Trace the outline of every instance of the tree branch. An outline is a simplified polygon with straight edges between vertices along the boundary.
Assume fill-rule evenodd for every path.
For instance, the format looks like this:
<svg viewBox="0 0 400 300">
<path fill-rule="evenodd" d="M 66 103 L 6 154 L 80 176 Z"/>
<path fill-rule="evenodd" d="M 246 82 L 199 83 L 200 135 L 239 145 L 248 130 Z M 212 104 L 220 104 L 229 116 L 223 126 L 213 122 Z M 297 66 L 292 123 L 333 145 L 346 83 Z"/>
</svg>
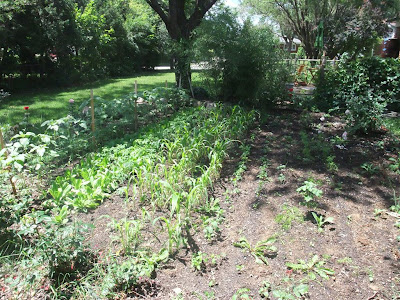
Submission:
<svg viewBox="0 0 400 300">
<path fill-rule="evenodd" d="M 188 21 L 188 28 L 190 32 L 199 25 L 204 16 L 207 12 L 218 0 L 198 0 L 196 4 L 195 9 L 193 13 L 190 17 Z"/>
<path fill-rule="evenodd" d="M 168 28 L 170 21 L 170 19 L 168 15 L 166 14 L 161 5 L 157 0 L 145 0 L 160 17 L 167 27 Z"/>
</svg>

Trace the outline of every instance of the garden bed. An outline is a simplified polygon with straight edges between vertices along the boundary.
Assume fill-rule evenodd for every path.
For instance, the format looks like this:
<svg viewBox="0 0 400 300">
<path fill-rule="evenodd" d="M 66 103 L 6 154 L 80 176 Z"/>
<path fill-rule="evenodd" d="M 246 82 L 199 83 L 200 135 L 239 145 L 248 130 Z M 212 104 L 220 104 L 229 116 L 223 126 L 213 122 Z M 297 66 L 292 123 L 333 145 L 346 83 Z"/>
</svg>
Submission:
<svg viewBox="0 0 400 300">
<path fill-rule="evenodd" d="M 108 296 L 115 299 L 262 299 L 395 299 L 400 296 L 400 259 L 398 230 L 400 208 L 398 140 L 388 134 L 362 137 L 344 135 L 345 125 L 339 118 L 319 113 L 304 113 L 282 110 L 277 110 L 262 118 L 248 134 L 247 138 L 230 150 L 230 155 L 222 165 L 220 178 L 206 184 L 208 196 L 195 205 L 189 214 L 183 212 L 188 206 L 182 202 L 181 218 L 172 204 L 173 196 L 165 184 L 159 195 L 163 200 L 154 206 L 148 194 L 143 194 L 147 201 L 140 201 L 131 180 L 123 179 L 97 208 L 74 215 L 73 220 L 94 224 L 95 228 L 85 235 L 85 242 L 97 258 L 93 269 L 79 277 L 80 282 L 59 287 L 56 294 L 61 296 L 63 289 L 72 292 L 74 299 L 90 298 L 91 293 L 99 295 L 106 285 L 103 279 L 113 273 L 115 278 L 126 275 L 139 277 L 121 278 Z M 151 252 L 159 258 L 153 258 L 154 268 L 148 274 L 140 267 L 136 274 L 126 263 L 139 256 L 151 262 Z M 196 156 L 201 167 L 185 171 L 186 177 L 200 178 L 212 164 L 209 158 Z M 180 239 L 174 239 L 166 257 L 162 251 L 168 238 L 168 218 L 172 225 L 180 224 Z M 176 148 L 169 154 L 164 172 L 173 171 L 182 159 L 183 148 Z M 126 244 L 134 220 L 144 220 L 139 239 L 131 238 L 137 245 Z M 154 184 L 177 177 L 154 177 L 154 169 L 150 168 L 146 188 L 151 188 L 152 178 L 156 178 Z M 38 299 L 45 297 L 50 281 L 44 281 L 42 286 L 33 286 Z M 190 190 L 183 178 L 182 183 L 176 182 L 175 187 L 184 200 Z M 14 286 L 7 279 L 1 283 L 8 296 Z M 221 113 L 213 109 L 201 109 L 207 116 Z M 188 142 L 185 149 L 193 155 L 195 147 Z M 195 127 L 192 132 L 193 142 L 200 140 L 193 136 L 201 127 Z M 115 268 L 115 262 L 122 268 Z"/>
</svg>

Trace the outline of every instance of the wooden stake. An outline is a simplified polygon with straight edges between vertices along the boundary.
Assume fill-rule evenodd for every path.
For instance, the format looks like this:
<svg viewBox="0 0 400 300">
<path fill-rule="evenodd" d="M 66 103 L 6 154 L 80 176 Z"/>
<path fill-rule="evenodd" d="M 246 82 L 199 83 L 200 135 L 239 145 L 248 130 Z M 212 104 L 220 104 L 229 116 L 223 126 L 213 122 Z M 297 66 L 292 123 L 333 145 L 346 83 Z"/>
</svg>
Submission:
<svg viewBox="0 0 400 300">
<path fill-rule="evenodd" d="M 1 149 L 4 149 L 5 148 L 5 144 L 4 141 L 1 126 L 0 128 L 0 143 Z"/>
<path fill-rule="evenodd" d="M 134 120 L 135 124 L 134 125 L 135 131 L 136 131 L 138 127 L 138 123 L 137 106 L 137 92 L 138 94 L 137 80 L 135 80 L 135 90 L 134 107 Z"/>
<path fill-rule="evenodd" d="M 14 196 L 17 196 L 17 193 L 15 185 L 13 181 L 13 177 L 11 174 L 10 180 L 9 178 L 12 189 L 12 192 Z M 4 149 L 5 147 L 4 139 L 3 136 L 2 131 L 0 126 L 0 145 L 1 149 Z M 5 156 L 7 160 L 7 152 L 5 152 Z M 10 172 L 11 170 L 11 166 L 8 168 Z"/>
<path fill-rule="evenodd" d="M 91 89 L 91 117 L 92 121 L 91 122 L 92 138 L 93 143 L 95 144 L 95 135 L 94 137 L 95 131 L 95 119 L 94 108 L 94 104 L 93 89 Z"/>
</svg>

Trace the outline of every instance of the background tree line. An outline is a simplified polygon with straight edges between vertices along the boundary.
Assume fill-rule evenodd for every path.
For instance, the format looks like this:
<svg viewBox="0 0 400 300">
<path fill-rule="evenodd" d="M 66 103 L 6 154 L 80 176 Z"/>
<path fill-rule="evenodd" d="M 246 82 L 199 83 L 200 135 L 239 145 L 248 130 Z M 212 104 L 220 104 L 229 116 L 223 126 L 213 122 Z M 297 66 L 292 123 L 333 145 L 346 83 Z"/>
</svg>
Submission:
<svg viewBox="0 0 400 300">
<path fill-rule="evenodd" d="M 370 54 L 379 41 L 384 36 L 388 29 L 387 22 L 399 19 L 400 0 L 387 0 L 383 1 L 373 0 L 261 0 L 244 0 L 244 4 L 249 8 L 251 13 L 255 13 L 279 25 L 279 30 L 288 43 L 296 37 L 301 41 L 308 58 L 316 58 L 322 54 L 321 50 L 325 50 L 328 57 L 332 58 L 341 53 L 348 52 L 355 58 L 358 54 Z M 323 45 L 319 46 L 316 41 L 319 37 Z M 323 28 L 319 33 L 318 28 L 321 23 Z"/>
<path fill-rule="evenodd" d="M 9 90 L 25 87 L 27 83 L 34 85 L 52 84 L 67 85 L 83 81 L 87 81 L 109 76 L 129 75 L 143 68 L 152 68 L 158 63 L 166 45 L 167 33 L 161 21 L 147 4 L 141 0 L 28 0 L 3 0 L 0 4 L 0 86 Z M 19 85 L 23 81 L 23 86 Z"/>
</svg>

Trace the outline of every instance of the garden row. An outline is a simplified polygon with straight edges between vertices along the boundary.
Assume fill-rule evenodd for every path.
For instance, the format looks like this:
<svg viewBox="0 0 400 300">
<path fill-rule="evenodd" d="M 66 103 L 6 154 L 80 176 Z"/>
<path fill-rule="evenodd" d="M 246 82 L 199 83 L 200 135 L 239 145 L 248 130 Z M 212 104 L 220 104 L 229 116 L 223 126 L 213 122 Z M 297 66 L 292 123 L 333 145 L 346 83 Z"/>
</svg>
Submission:
<svg viewBox="0 0 400 300">
<path fill-rule="evenodd" d="M 33 190 L 21 184 L 18 197 L 8 195 L 2 202 L 1 218 L 7 222 L 0 235 L 7 241 L 2 245 L 1 292 L 7 297 L 44 297 L 50 294 L 55 298 L 113 298 L 128 293 L 142 293 L 153 285 L 150 279 L 158 265 L 187 243 L 187 237 L 195 224 L 202 226 L 206 237 L 211 240 L 218 234 L 221 211 L 218 202 L 209 197 L 208 191 L 219 174 L 224 160 L 228 152 L 244 134 L 253 121 L 255 113 L 246 111 L 238 107 L 219 107 L 208 109 L 202 107 L 186 109 L 159 123 L 144 128 L 133 137 L 129 135 L 112 145 L 106 146 L 96 153 L 90 154 L 52 181 L 47 192 L 39 187 Z M 94 208 L 107 199 L 117 195 L 124 198 L 124 204 L 137 213 L 122 219 L 111 219 L 110 224 L 115 233 L 115 241 L 109 249 L 101 253 L 94 251 L 85 241 L 88 236 L 84 234 L 91 226 L 77 222 L 75 212 Z M 41 180 L 25 174 L 25 180 L 31 183 Z M 26 159 L 20 166 L 22 171 L 26 166 Z M 199 218 L 193 212 L 199 212 L 203 217 Z"/>
</svg>

